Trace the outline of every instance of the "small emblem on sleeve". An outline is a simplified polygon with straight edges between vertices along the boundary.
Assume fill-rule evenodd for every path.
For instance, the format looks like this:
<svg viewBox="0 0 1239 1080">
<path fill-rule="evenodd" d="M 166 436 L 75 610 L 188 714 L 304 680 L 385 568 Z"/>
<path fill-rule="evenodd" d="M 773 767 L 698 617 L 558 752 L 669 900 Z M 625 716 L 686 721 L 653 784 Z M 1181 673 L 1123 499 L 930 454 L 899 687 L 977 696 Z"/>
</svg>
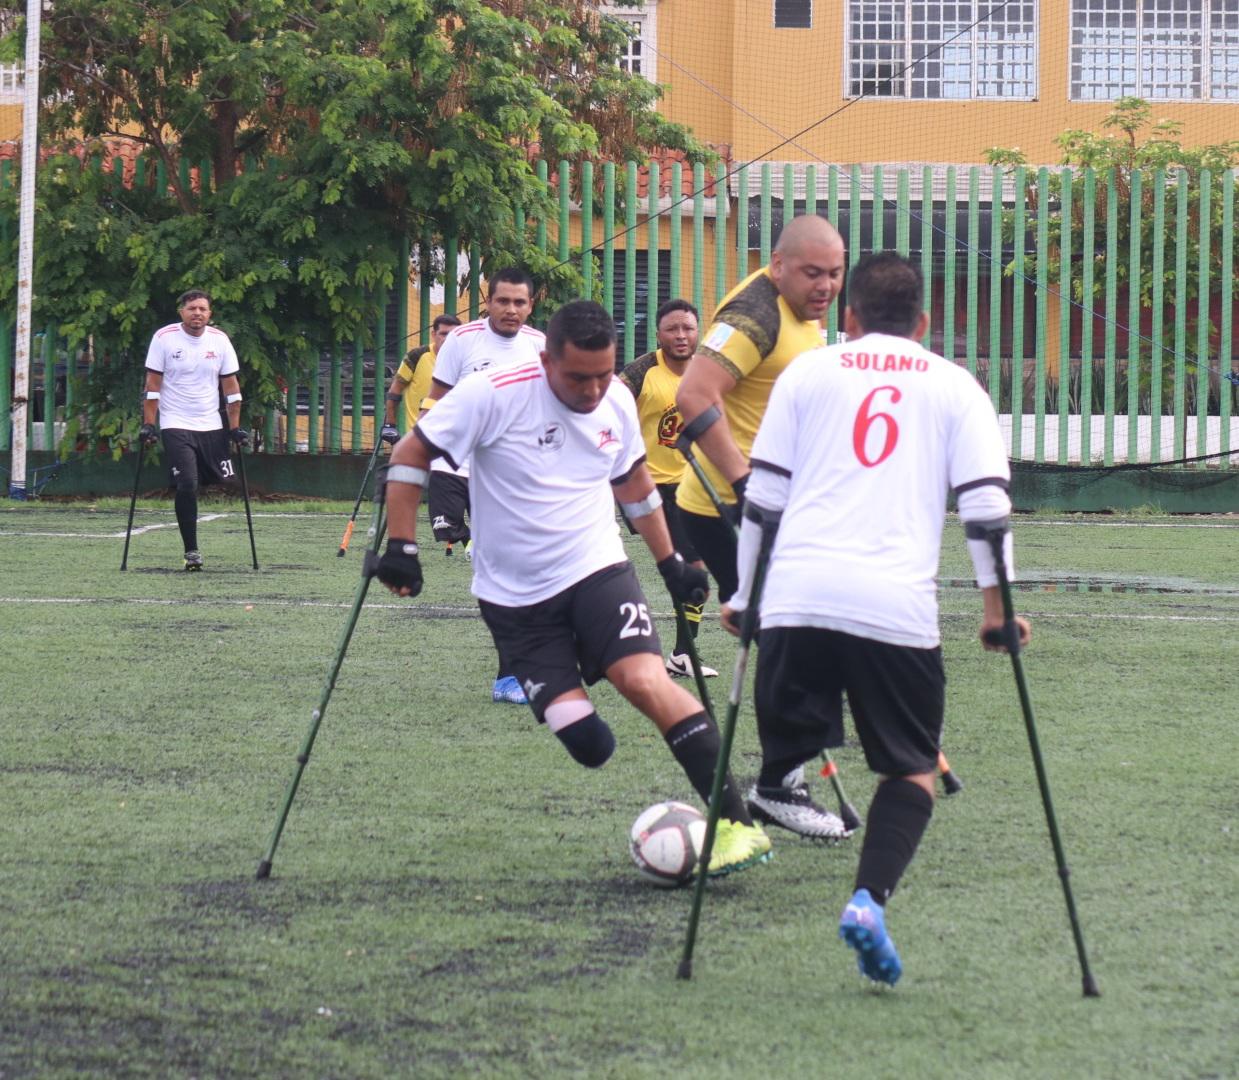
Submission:
<svg viewBox="0 0 1239 1080">
<path fill-rule="evenodd" d="M 718 323 L 713 326 L 704 342 L 705 346 L 716 351 L 721 350 L 735 331 L 734 327 L 725 323 Z"/>
</svg>

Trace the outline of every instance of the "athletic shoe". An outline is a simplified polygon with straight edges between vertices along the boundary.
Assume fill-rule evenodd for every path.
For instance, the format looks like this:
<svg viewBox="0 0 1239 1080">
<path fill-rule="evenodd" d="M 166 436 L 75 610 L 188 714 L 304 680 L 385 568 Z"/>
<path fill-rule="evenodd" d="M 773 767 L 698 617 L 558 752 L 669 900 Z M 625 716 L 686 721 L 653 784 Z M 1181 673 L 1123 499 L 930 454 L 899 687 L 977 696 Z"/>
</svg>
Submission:
<svg viewBox="0 0 1239 1080">
<path fill-rule="evenodd" d="M 723 876 L 768 861 L 772 856 L 772 844 L 769 838 L 758 825 L 747 825 L 727 819 L 718 819 L 707 875 L 711 877 Z"/>
<path fill-rule="evenodd" d="M 188 572 L 200 572 L 203 568 L 203 559 L 201 553 L 196 550 L 192 550 L 184 552 L 184 570 Z"/>
<path fill-rule="evenodd" d="M 862 975 L 874 981 L 894 985 L 902 974 L 902 965 L 894 944 L 885 930 L 883 908 L 874 901 L 868 890 L 859 888 L 847 904 L 840 919 L 839 937 L 858 953 L 858 967 Z"/>
<path fill-rule="evenodd" d="M 753 817 L 760 821 L 779 826 L 807 838 L 835 843 L 851 834 L 842 819 L 814 802 L 803 779 L 803 768 L 798 768 L 784 778 L 784 786 L 774 787 L 755 786 L 747 793 L 747 805 Z"/>
<path fill-rule="evenodd" d="M 672 653 L 666 658 L 665 665 L 667 672 L 672 676 L 678 678 L 694 678 L 690 657 L 687 653 Z M 700 669 L 704 678 L 716 677 L 719 673 L 714 669 L 703 664 Z"/>
<path fill-rule="evenodd" d="M 529 703 L 527 697 L 515 676 L 507 676 L 494 680 L 492 692 L 492 701 L 498 703 L 509 703 L 519 705 L 525 705 Z"/>
<path fill-rule="evenodd" d="M 467 561 L 472 562 L 473 555 L 472 550 L 472 539 L 466 542 L 465 549 L 465 556 Z"/>
</svg>

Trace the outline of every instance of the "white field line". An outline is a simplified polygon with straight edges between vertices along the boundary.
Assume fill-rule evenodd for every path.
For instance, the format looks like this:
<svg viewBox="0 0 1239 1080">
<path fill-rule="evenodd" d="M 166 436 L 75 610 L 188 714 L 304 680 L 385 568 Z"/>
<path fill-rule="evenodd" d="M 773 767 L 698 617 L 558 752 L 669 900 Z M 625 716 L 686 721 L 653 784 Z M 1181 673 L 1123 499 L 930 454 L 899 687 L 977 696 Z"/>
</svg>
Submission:
<svg viewBox="0 0 1239 1080">
<path fill-rule="evenodd" d="M 50 597 L 0 597 L 0 604 L 123 605 L 230 607 L 275 609 L 316 608 L 335 610 L 351 610 L 352 603 L 302 600 L 229 600 L 204 598 Z M 1062 620 L 1089 619 L 1128 622 L 1169 622 L 1239 624 L 1239 612 L 1234 616 L 1204 616 L 1165 614 L 1078 613 L 1038 612 L 1021 609 L 1021 614 L 1037 619 Z M 415 611 L 433 616 L 467 618 L 480 617 L 476 607 L 455 605 L 417 605 L 406 602 L 369 602 L 364 606 L 383 610 Z M 977 613 L 943 613 L 942 620 L 978 619 Z M 655 618 L 672 620 L 674 612 L 653 612 Z"/>
<path fill-rule="evenodd" d="M 126 534 L 124 530 L 110 533 L 50 532 L 35 531 L 23 532 L 0 530 L 0 537 L 9 537 L 28 538 L 35 537 L 89 539 L 123 539 Z M 168 522 L 137 527 L 133 529 L 131 535 L 136 536 L 150 531 L 175 527 L 175 520 Z M 228 513 L 207 514 L 198 518 L 198 523 L 201 524 L 228 517 Z"/>
</svg>

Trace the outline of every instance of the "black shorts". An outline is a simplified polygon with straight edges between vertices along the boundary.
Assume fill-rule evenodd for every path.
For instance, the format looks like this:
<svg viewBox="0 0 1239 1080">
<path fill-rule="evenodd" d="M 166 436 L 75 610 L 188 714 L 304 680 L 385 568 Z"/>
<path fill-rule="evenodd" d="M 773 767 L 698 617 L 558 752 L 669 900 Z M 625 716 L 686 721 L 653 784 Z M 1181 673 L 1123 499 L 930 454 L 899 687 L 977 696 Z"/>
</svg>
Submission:
<svg viewBox="0 0 1239 1080">
<path fill-rule="evenodd" d="M 684 524 L 683 517 L 684 513 L 676 503 L 676 492 L 678 484 L 657 484 L 657 489 L 662 499 L 662 505 L 669 532 L 675 549 L 686 561 L 691 563 L 701 561 L 701 557 Z"/>
<path fill-rule="evenodd" d="M 521 682 L 537 719 L 542 722 L 546 707 L 562 693 L 596 683 L 613 663 L 627 656 L 648 652 L 661 657 L 661 645 L 649 608 L 631 563 L 624 562 L 599 570 L 545 601 L 524 607 L 507 607 L 479 600 L 480 612 L 490 630 L 503 667 Z"/>
<path fill-rule="evenodd" d="M 720 603 L 725 603 L 738 588 L 737 559 L 737 542 L 734 529 L 729 522 L 721 518 L 701 515 L 676 507 L 685 534 L 698 557 L 703 561 L 718 585 L 718 596 Z"/>
<path fill-rule="evenodd" d="M 825 748 L 842 744 L 842 694 L 846 694 L 868 765 L 876 773 L 893 776 L 935 771 L 943 727 L 946 676 L 940 648 L 918 648 L 888 644 L 832 630 L 800 627 L 767 629 L 759 632 L 755 694 L 758 728 L 765 759 L 773 761 L 798 757 L 806 761 Z"/>
<path fill-rule="evenodd" d="M 470 530 L 464 519 L 471 506 L 467 478 L 450 473 L 431 470 L 427 494 L 428 508 L 434 536 L 437 541 L 451 543 L 470 540 Z"/>
<path fill-rule="evenodd" d="M 226 432 L 222 429 L 200 431 L 184 429 L 162 429 L 162 441 L 167 457 L 170 484 L 175 487 L 191 487 L 195 489 L 201 486 L 234 482 L 236 475 Z"/>
</svg>

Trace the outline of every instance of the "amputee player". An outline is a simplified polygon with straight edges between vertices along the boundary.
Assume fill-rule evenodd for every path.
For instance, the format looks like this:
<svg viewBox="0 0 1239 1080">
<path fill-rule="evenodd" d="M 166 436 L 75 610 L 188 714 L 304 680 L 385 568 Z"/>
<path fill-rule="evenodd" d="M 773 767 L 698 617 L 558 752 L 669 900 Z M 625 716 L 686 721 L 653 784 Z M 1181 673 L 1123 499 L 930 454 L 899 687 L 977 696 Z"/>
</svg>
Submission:
<svg viewBox="0 0 1239 1080">
<path fill-rule="evenodd" d="M 801 355 L 779 378 L 753 446 L 739 556 L 739 586 L 724 609 L 725 624 L 734 631 L 734 615 L 748 605 L 762 524 L 778 529 L 761 597 L 755 696 L 763 758 L 759 784 L 776 784 L 842 735 L 842 695 L 846 693 L 867 762 L 880 779 L 868 815 L 853 895 L 842 913 L 839 935 L 857 952 L 860 971 L 871 980 L 894 984 L 902 964 L 884 925 L 884 907 L 913 856 L 933 812 L 936 764 L 944 717 L 945 677 L 939 635 L 936 580 L 947 493 L 954 491 L 961 519 L 1004 527 L 1007 567 L 1011 567 L 1009 465 L 997 418 L 988 396 L 968 372 L 919 345 L 928 323 L 919 268 L 892 252 L 860 259 L 850 274 L 844 322 L 848 342 Z M 967 541 L 982 594 L 981 638 L 1003 626 L 1002 602 L 990 547 L 984 539 Z M 1017 619 L 1022 642 L 1030 638 L 1028 623 Z"/>
<path fill-rule="evenodd" d="M 211 303 L 208 294 L 197 289 L 183 293 L 176 304 L 181 321 L 164 326 L 153 335 L 146 358 L 145 398 L 140 436 L 147 446 L 162 438 L 174 494 L 175 514 L 184 550 L 184 570 L 200 571 L 204 565 L 197 538 L 198 492 L 201 485 L 231 481 L 235 475 L 229 443 L 239 449 L 248 444 L 249 432 L 240 425 L 241 394 L 238 377 L 239 365 L 235 350 L 226 333 L 210 325 Z M 225 434 L 220 412 L 220 394 L 224 397 L 229 426 Z"/>
<path fill-rule="evenodd" d="M 682 379 L 676 397 L 688 436 L 717 493 L 729 506 L 733 520 L 722 519 L 695 473 L 687 471 L 677 493 L 685 530 L 718 584 L 720 601 L 726 602 L 736 589 L 735 528 L 749 472 L 748 454 L 777 378 L 797 356 L 824 343 L 821 319 L 842 288 L 845 270 L 844 243 L 833 225 L 818 216 L 800 216 L 789 222 L 780 234 L 769 265 L 748 276 L 724 297 L 704 338 Z M 772 782 L 761 782 L 748 792 L 750 809 L 757 818 L 814 839 L 833 840 L 848 835 L 844 821 L 812 800 L 803 770 L 798 768 Z"/>
<path fill-rule="evenodd" d="M 437 354 L 425 405 L 428 409 L 452 388 L 472 372 L 539 361 L 546 335 L 525 324 L 532 313 L 533 281 L 523 269 L 513 267 L 502 269 L 488 278 L 487 315 L 451 330 Z M 433 461 L 428 496 L 428 507 L 436 540 L 446 541 L 446 554 L 451 555 L 455 543 L 464 543 L 467 558 L 473 555 L 472 536 L 465 518 L 470 506 L 468 457 L 452 465 L 442 459 Z M 501 654 L 492 689 L 492 701 L 514 704 L 527 704 L 520 682 L 510 673 Z"/>
<path fill-rule="evenodd" d="M 709 798 L 719 749 L 719 731 L 700 703 L 667 674 L 646 598 L 625 555 L 613 508 L 617 499 L 651 551 L 672 597 L 681 602 L 699 599 L 708 580 L 675 552 L 646 459 L 632 394 L 614 383 L 615 329 L 611 315 L 595 302 L 574 300 L 552 316 L 542 360 L 473 374 L 463 380 L 395 446 L 387 476 L 387 510 L 391 537 L 377 569 L 379 579 L 398 595 L 417 595 L 423 582 L 415 536 L 417 508 L 430 462 L 439 455 L 454 463 L 471 457 L 475 536 L 473 591 L 499 651 L 523 683 L 532 710 L 580 764 L 596 769 L 610 758 L 616 741 L 583 688 L 605 676 L 628 702 L 653 721 L 703 801 Z M 718 835 L 708 873 L 724 874 L 768 859 L 771 841 L 752 821 L 730 775 L 724 784 Z"/>
<path fill-rule="evenodd" d="M 379 436 L 391 446 L 400 438 L 396 406 L 403 405 L 406 432 L 415 425 L 430 387 L 433 368 L 437 353 L 450 331 L 462 321 L 451 313 L 441 313 L 432 320 L 430 344 L 410 350 L 403 359 L 391 381 L 386 395 L 384 423 Z"/>
<path fill-rule="evenodd" d="M 621 371 L 619 379 L 634 394 L 647 454 L 647 466 L 660 494 L 664 513 L 675 549 L 693 566 L 704 567 L 681 523 L 679 509 L 675 502 L 676 490 L 686 466 L 685 458 L 675 445 L 683 426 L 675 399 L 675 393 L 686 366 L 696 349 L 698 341 L 698 313 L 690 301 L 674 297 L 663 303 L 656 312 L 656 349 L 637 358 Z M 677 677 L 693 677 L 689 654 L 691 642 L 682 640 L 683 630 L 677 625 L 676 643 L 665 661 L 668 672 Z M 704 605 L 683 604 L 688 633 L 696 637 Z M 702 665 L 702 674 L 708 678 L 718 675 L 715 669 Z"/>
</svg>

